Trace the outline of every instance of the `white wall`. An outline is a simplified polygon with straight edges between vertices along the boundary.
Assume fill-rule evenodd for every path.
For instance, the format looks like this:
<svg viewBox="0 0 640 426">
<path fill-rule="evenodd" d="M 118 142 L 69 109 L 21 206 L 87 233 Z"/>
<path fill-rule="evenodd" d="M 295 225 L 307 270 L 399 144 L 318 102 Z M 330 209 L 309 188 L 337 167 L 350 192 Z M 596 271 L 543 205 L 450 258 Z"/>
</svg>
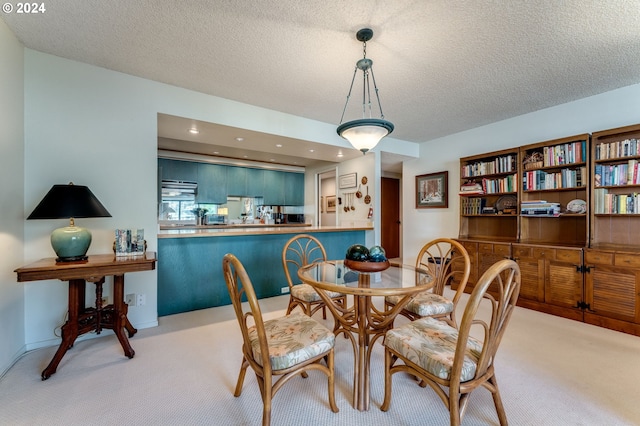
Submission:
<svg viewBox="0 0 640 426">
<path fill-rule="evenodd" d="M 24 138 L 23 111 L 24 107 L 23 82 L 24 66 L 23 47 L 0 19 L 0 105 L 0 180 L 3 184 L 0 194 L 0 282 L 0 346 L 0 377 L 24 350 L 24 299 L 23 284 L 17 283 L 14 270 L 23 265 L 23 225 L 24 219 L 23 206 L 24 192 L 23 187 L 24 161 L 23 142 Z"/>
<path fill-rule="evenodd" d="M 415 256 L 424 243 L 436 237 L 457 237 L 459 224 L 459 200 L 457 194 L 459 187 L 459 158 L 477 154 L 585 133 L 591 133 L 602 130 L 640 123 L 640 84 L 638 84 L 499 122 L 427 142 L 421 144 L 420 159 L 405 162 L 403 168 L 403 255 L 404 261 L 411 264 L 415 262 Z M 449 171 L 449 207 L 445 209 L 415 209 L 415 175 L 445 171 Z"/>
</svg>

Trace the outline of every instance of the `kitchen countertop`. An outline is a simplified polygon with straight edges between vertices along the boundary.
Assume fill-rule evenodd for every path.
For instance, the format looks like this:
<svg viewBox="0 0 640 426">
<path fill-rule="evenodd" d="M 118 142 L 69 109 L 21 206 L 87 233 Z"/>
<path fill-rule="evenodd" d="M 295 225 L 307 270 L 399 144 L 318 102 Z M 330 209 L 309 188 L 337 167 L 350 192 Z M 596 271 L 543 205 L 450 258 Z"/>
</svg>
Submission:
<svg viewBox="0 0 640 426">
<path fill-rule="evenodd" d="M 158 238 L 208 237 L 242 235 L 256 235 L 279 234 L 306 232 L 312 233 L 323 232 L 345 232 L 343 231 L 373 230 L 373 226 L 340 227 L 334 226 L 315 226 L 308 224 L 297 224 L 269 225 L 256 224 L 252 225 L 238 225 L 216 226 L 212 225 L 206 226 L 186 226 L 162 227 L 158 233 Z"/>
<path fill-rule="evenodd" d="M 311 224 L 301 223 L 272 224 L 250 223 L 236 223 L 232 224 L 220 224 L 198 225 L 193 224 L 177 225 L 160 225 L 160 230 L 190 229 L 213 229 L 236 228 L 252 228 L 259 227 L 263 228 L 268 227 L 303 227 L 312 226 Z"/>
</svg>

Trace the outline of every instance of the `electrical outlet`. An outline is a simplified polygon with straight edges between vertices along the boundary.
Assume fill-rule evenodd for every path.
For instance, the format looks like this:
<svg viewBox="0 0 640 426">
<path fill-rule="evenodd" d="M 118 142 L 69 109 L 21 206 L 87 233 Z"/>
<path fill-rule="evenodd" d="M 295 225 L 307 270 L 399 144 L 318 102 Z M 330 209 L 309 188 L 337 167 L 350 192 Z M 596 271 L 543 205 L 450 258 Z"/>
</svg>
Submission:
<svg viewBox="0 0 640 426">
<path fill-rule="evenodd" d="M 137 299 L 136 294 L 127 294 L 125 297 L 125 302 L 129 307 L 133 307 L 136 306 Z"/>
<path fill-rule="evenodd" d="M 144 306 L 146 303 L 146 295 L 144 294 L 138 294 L 136 300 L 137 301 L 136 306 Z"/>
<path fill-rule="evenodd" d="M 281 294 L 284 294 L 289 293 L 289 288 L 288 286 L 286 287 L 282 287 L 281 290 Z"/>
</svg>

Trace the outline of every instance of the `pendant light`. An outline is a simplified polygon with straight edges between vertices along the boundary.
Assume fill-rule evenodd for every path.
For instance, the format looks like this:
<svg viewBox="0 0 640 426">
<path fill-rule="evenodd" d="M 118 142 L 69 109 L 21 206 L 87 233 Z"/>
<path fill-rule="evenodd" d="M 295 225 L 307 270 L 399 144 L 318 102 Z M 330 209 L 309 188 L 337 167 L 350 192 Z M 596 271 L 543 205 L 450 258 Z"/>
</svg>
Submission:
<svg viewBox="0 0 640 426">
<path fill-rule="evenodd" d="M 355 148 L 365 153 L 376 146 L 381 139 L 391 133 L 394 129 L 394 125 L 390 122 L 384 119 L 384 115 L 382 111 L 378 90 L 372 68 L 373 61 L 366 57 L 366 42 L 370 40 L 373 36 L 373 31 L 368 28 L 360 29 L 356 34 L 356 39 L 363 43 L 363 48 L 364 58 L 357 61 L 348 95 L 337 132 L 342 137 L 349 141 Z M 363 93 L 362 110 L 363 118 L 350 121 L 343 123 L 344 116 L 352 91 L 354 83 L 358 70 L 361 70 L 363 74 Z M 372 118 L 371 89 L 369 81 L 370 74 L 381 117 L 382 118 Z"/>
</svg>

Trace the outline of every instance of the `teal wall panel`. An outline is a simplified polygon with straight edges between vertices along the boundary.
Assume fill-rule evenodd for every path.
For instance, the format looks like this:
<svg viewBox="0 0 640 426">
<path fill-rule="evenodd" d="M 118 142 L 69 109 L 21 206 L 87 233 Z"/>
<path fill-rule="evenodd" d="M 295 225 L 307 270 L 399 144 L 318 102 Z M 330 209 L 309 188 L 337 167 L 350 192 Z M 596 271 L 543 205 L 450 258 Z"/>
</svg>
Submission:
<svg viewBox="0 0 640 426">
<path fill-rule="evenodd" d="M 227 253 L 233 253 L 242 262 L 250 277 L 259 298 L 281 295 L 281 288 L 287 286 L 281 260 L 281 255 L 284 245 L 290 238 L 299 233 L 293 232 L 289 234 L 268 234 L 264 235 L 166 238 L 158 238 L 158 315 L 163 316 L 177 313 L 231 304 L 222 273 L 222 258 Z M 341 232 L 329 232 L 313 233 L 325 247 L 329 259 L 343 259 L 348 246 L 356 243 L 365 244 L 365 231 L 345 231 Z"/>
</svg>

